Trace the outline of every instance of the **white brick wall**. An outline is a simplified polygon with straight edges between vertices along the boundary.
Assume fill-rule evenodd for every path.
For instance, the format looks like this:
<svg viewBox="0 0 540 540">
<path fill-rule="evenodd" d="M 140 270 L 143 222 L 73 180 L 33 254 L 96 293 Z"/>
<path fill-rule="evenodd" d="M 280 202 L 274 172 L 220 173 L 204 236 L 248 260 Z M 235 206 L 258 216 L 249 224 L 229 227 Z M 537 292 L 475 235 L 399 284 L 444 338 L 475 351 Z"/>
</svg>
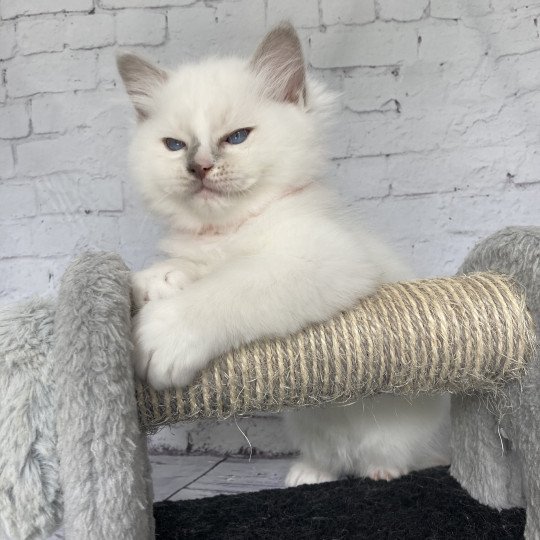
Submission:
<svg viewBox="0 0 540 540">
<path fill-rule="evenodd" d="M 63 12 L 89 11 L 93 8 L 94 0 L 2 0 L 0 3 L 0 14 L 2 18 L 6 20 L 22 16 Z"/>
<path fill-rule="evenodd" d="M 378 12 L 379 18 L 386 21 L 390 20 L 401 21 L 412 21 L 421 19 L 427 11 L 431 0 L 409 0 L 405 2 L 401 0 L 378 0 Z"/>
<path fill-rule="evenodd" d="M 321 12 L 321 22 L 323 25 L 346 24 L 359 24 L 371 22 L 376 19 L 376 6 L 374 0 L 320 0 Z"/>
<path fill-rule="evenodd" d="M 166 18 L 164 14 L 148 12 L 145 8 L 140 10 L 124 10 L 116 15 L 117 27 L 117 39 L 118 45 L 157 45 L 163 43 L 166 37 Z"/>
<path fill-rule="evenodd" d="M 146 265 L 154 257 L 161 226 L 145 213 L 128 177 L 125 155 L 134 118 L 116 73 L 113 54 L 123 46 L 146 53 L 168 66 L 208 53 L 229 52 L 250 53 L 267 27 L 285 16 L 298 26 L 312 70 L 342 95 L 342 111 L 328 143 L 334 160 L 329 178 L 367 223 L 390 241 L 414 266 L 419 275 L 452 274 L 475 241 L 508 224 L 540 224 L 540 29 L 540 3 L 525 0 L 325 0 L 67 0 L 0 0 L 0 303 L 53 290 L 68 260 L 78 251 L 89 248 L 118 250 L 134 269 Z"/>
<path fill-rule="evenodd" d="M 8 96 L 15 98 L 41 94 L 47 92 L 64 92 L 72 90 L 91 89 L 96 88 L 96 53 L 92 51 L 73 51 L 67 50 L 63 52 L 42 53 L 23 56 L 17 56 L 6 62 L 5 75 L 7 83 Z"/>
<path fill-rule="evenodd" d="M 63 23 L 66 19 L 60 16 L 56 18 L 21 18 L 17 23 L 17 28 L 16 35 L 19 54 L 24 55 L 42 52 L 56 52 L 61 51 L 64 47 L 64 42 Z"/>
</svg>

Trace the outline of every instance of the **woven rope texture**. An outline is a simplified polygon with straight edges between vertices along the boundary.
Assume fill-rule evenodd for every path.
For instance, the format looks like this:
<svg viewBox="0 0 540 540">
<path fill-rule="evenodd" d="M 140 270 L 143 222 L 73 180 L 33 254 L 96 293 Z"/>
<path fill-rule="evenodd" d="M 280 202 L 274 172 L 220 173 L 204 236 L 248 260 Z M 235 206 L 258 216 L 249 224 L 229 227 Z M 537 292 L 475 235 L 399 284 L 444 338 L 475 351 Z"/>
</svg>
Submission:
<svg viewBox="0 0 540 540">
<path fill-rule="evenodd" d="M 258 341 L 218 359 L 204 371 L 190 387 L 157 392 L 140 382 L 136 388 L 141 424 L 151 430 L 161 425 L 205 417 L 224 418 L 239 414 L 318 405 L 330 402 L 345 402 L 382 392 L 405 394 L 444 391 L 457 392 L 494 391 L 504 382 L 521 377 L 534 344 L 533 324 L 522 294 L 509 278 L 493 274 L 481 273 L 465 276 L 384 285 L 377 293 L 360 301 L 356 308 L 340 314 L 327 322 L 313 325 L 285 339 L 269 339 Z"/>
</svg>

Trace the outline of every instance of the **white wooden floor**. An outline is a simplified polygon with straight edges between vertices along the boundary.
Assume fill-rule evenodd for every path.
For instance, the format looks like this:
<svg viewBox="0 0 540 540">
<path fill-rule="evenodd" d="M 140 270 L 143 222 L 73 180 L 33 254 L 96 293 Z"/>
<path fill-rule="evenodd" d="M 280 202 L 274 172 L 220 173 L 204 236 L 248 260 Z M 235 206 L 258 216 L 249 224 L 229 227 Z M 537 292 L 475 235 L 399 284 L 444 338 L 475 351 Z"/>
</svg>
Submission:
<svg viewBox="0 0 540 540">
<path fill-rule="evenodd" d="M 266 458 L 250 457 L 196 456 L 182 456 L 160 455 L 150 457 L 154 490 L 154 501 L 195 499 L 222 494 L 230 494 L 276 488 L 283 488 L 285 476 L 294 458 Z M 60 540 L 64 538 L 60 530 L 48 540 Z"/>
</svg>

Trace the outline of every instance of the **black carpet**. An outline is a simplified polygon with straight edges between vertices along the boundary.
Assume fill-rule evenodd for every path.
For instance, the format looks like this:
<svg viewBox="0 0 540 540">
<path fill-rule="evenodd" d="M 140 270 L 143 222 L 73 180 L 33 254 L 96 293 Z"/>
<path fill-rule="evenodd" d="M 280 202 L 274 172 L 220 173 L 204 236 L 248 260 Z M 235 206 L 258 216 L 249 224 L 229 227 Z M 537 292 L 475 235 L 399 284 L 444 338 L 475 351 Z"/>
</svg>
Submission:
<svg viewBox="0 0 540 540">
<path fill-rule="evenodd" d="M 268 490 L 260 492 L 176 502 L 165 501 L 154 504 L 157 540 L 168 540 L 189 538 L 210 539 L 336 539 L 362 538 L 406 540 L 433 539 L 481 539 L 498 540 L 523 538 L 525 510 L 516 509 L 499 512 L 480 504 L 470 497 L 448 473 L 446 468 L 441 467 L 412 474 L 391 482 L 378 482 L 354 479 L 281 490 Z"/>
</svg>

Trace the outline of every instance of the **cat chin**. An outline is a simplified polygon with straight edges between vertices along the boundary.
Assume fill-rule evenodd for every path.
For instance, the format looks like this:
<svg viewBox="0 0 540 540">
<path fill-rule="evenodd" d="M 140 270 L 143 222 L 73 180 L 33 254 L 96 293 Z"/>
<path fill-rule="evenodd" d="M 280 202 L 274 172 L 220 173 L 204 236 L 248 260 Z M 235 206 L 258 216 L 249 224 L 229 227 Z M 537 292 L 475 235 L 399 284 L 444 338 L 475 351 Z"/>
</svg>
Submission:
<svg viewBox="0 0 540 540">
<path fill-rule="evenodd" d="M 172 229 L 198 232 L 203 229 L 224 230 L 243 222 L 250 217 L 257 214 L 272 201 L 280 198 L 284 194 L 295 188 L 299 182 L 292 182 L 289 188 L 287 183 L 279 184 L 272 184 L 261 181 L 252 183 L 250 189 L 233 192 L 219 192 L 215 190 L 203 190 L 178 192 L 173 196 L 165 196 L 149 183 L 145 183 L 142 187 L 143 198 L 154 214 L 167 220 Z"/>
<path fill-rule="evenodd" d="M 161 199 L 152 200 L 147 198 L 147 202 L 155 215 L 163 217 L 168 220 L 171 228 L 175 230 L 198 231 L 208 226 L 214 226 L 219 227 L 233 222 L 240 221 L 249 214 L 250 204 L 250 198 L 243 196 L 232 197 L 228 195 L 209 191 L 201 192 L 190 194 L 181 199 L 173 200 L 169 198 L 165 200 Z"/>
</svg>

